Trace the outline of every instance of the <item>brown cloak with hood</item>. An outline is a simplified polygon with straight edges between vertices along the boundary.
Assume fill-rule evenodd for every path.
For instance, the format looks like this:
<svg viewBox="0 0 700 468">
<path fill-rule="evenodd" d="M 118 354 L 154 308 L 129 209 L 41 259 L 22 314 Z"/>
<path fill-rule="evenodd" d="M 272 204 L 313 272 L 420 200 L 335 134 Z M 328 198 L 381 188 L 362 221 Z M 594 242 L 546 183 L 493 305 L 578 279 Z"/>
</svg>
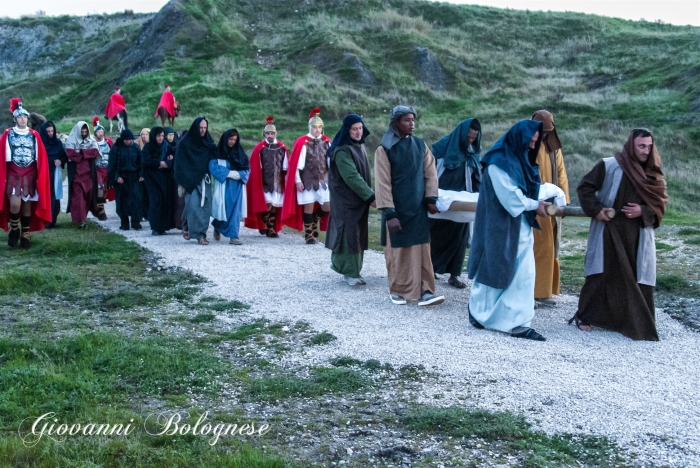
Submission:
<svg viewBox="0 0 700 468">
<path fill-rule="evenodd" d="M 588 275 L 580 295 L 577 317 L 583 323 L 617 331 L 632 339 L 658 341 L 658 335 L 655 325 L 654 290 L 655 274 L 652 281 L 640 281 L 639 265 L 654 265 L 655 254 L 653 250 L 647 252 L 652 262 L 638 262 L 641 250 L 640 241 L 645 229 L 658 227 L 664 214 L 667 201 L 666 185 L 661 167 L 661 162 L 655 143 L 646 162 L 642 163 L 636 158 L 634 148 L 634 132 L 638 130 L 649 131 L 645 129 L 634 129 L 622 151 L 616 154 L 615 158 L 601 161 L 583 179 L 578 187 L 579 200 L 586 214 L 593 218 L 605 207 L 596 195 L 597 190 L 603 189 L 606 177 L 612 177 L 613 168 L 618 165 L 622 173 L 612 206 L 619 215 L 604 224 L 602 235 L 602 259 L 591 259 L 602 261 L 602 273 Z M 630 203 L 640 204 L 643 215 L 635 218 L 626 217 L 620 210 Z M 593 220 L 592 225 L 601 221 Z"/>
</svg>

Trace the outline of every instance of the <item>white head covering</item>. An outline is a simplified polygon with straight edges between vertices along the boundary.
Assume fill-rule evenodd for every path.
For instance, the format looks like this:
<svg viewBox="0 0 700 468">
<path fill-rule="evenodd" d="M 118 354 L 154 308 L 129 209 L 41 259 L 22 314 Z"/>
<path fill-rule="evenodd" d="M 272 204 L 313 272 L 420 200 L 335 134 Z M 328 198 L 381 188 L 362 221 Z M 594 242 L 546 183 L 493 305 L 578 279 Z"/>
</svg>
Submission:
<svg viewBox="0 0 700 468">
<path fill-rule="evenodd" d="M 66 149 L 80 150 L 81 149 L 98 148 L 97 142 L 90 132 L 90 126 L 84 121 L 79 121 L 71 131 L 66 142 Z M 88 128 L 88 136 L 85 140 L 81 136 L 81 131 L 84 126 Z"/>
</svg>

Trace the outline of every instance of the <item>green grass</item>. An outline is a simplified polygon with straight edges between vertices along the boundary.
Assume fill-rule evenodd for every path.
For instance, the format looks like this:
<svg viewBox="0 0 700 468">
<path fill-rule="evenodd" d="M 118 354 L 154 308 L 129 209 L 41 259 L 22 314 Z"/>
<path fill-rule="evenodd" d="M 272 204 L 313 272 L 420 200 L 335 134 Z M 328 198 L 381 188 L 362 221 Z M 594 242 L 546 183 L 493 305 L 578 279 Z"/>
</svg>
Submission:
<svg viewBox="0 0 700 468">
<path fill-rule="evenodd" d="M 310 343 L 314 345 L 324 345 L 333 342 L 338 338 L 329 332 L 325 331 L 315 335 L 310 338 Z"/>
<path fill-rule="evenodd" d="M 475 409 L 466 409 L 455 406 L 443 408 L 422 405 L 414 408 L 400 418 L 400 422 L 407 428 L 415 432 L 460 438 L 479 438 L 489 442 L 500 442 L 512 450 L 517 450 L 525 458 L 523 466 L 532 467 L 579 466 L 581 462 L 588 465 L 599 466 L 614 466 L 620 460 L 616 453 L 617 446 L 606 438 L 591 436 L 575 436 L 567 434 L 548 436 L 542 432 L 533 430 L 524 417 L 508 412 L 493 412 Z"/>
<path fill-rule="evenodd" d="M 680 276 L 672 274 L 667 275 L 658 275 L 656 282 L 656 290 L 662 292 L 689 297 L 697 296 L 700 292 L 700 287 L 697 285 Z"/>
<path fill-rule="evenodd" d="M 372 381 L 362 373 L 353 369 L 339 368 L 315 368 L 309 378 L 304 378 L 292 375 L 282 375 L 255 379 L 246 385 L 245 392 L 249 399 L 265 401 L 278 400 L 293 397 L 301 397 L 306 398 L 315 397 L 329 393 L 341 394 L 346 393 L 352 393 L 372 386 Z"/>
</svg>

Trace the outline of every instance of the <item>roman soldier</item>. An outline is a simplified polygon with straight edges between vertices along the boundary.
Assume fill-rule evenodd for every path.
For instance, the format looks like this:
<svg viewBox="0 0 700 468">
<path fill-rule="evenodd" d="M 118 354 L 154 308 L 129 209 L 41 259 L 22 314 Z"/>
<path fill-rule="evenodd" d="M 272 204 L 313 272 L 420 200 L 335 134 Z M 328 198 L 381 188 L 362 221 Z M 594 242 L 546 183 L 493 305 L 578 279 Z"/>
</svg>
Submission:
<svg viewBox="0 0 700 468">
<path fill-rule="evenodd" d="M 96 215 L 98 219 L 103 221 L 107 219 L 104 207 L 105 201 L 111 201 L 115 199 L 114 194 L 114 190 L 109 186 L 108 171 L 108 163 L 110 150 L 114 142 L 105 136 L 105 128 L 99 123 L 99 119 L 96 115 L 91 123 L 93 123 L 94 135 L 98 148 L 98 154 L 95 160 L 96 176 L 94 181 L 97 192 Z"/>
<path fill-rule="evenodd" d="M 176 117 L 176 102 L 173 93 L 171 92 L 169 84 L 166 83 L 164 92 L 162 94 L 154 116 L 156 118 L 160 116 L 160 108 L 164 109 L 168 116 L 172 117 Z M 163 125 L 165 122 L 163 119 Z"/>
<path fill-rule="evenodd" d="M 328 171 L 327 152 L 332 141 L 323 134 L 323 122 L 320 116 L 321 108 L 315 108 L 310 111 L 308 125 L 309 133 L 298 138 L 294 144 L 286 178 L 285 195 L 283 211 L 283 223 L 299 231 L 304 230 L 306 244 L 315 244 L 318 238 L 319 220 L 321 230 L 326 230 L 330 208 L 330 192 L 328 186 Z"/>
<path fill-rule="evenodd" d="M 52 223 L 50 182 L 48 172 L 48 157 L 39 133 L 27 127 L 30 113 L 24 109 L 20 98 L 12 98 L 10 102 L 10 111 L 13 115 L 15 126 L 4 131 L 0 139 L 0 224 L 6 232 L 9 226 L 8 245 L 13 248 L 19 243 L 25 249 L 31 246 L 29 232 L 43 230 L 45 223 Z"/>
<path fill-rule="evenodd" d="M 118 119 L 118 128 L 120 132 L 124 128 L 128 128 L 128 124 L 126 120 L 126 107 L 124 98 L 121 94 L 120 87 L 117 86 L 114 93 L 110 97 L 110 99 L 105 109 L 105 115 L 110 121 L 110 134 L 112 131 L 112 119 Z"/>
<path fill-rule="evenodd" d="M 285 175 L 288 165 L 288 151 L 286 146 L 275 138 L 277 134 L 273 116 L 268 116 L 263 131 L 264 139 L 255 146 L 250 158 L 250 175 L 246 185 L 247 197 L 247 216 L 245 220 L 245 226 L 252 229 L 258 229 L 260 234 L 275 238 L 278 237 L 278 233 L 282 228 L 282 218 L 281 213 L 284 199 L 285 183 Z"/>
</svg>

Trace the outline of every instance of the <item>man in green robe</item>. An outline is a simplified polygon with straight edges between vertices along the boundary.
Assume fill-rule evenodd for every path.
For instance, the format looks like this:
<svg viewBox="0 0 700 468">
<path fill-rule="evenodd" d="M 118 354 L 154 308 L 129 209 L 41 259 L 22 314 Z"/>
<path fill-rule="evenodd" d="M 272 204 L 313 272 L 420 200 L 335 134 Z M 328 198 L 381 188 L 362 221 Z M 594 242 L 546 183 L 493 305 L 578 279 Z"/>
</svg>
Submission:
<svg viewBox="0 0 700 468">
<path fill-rule="evenodd" d="M 350 286 L 365 285 L 365 281 L 360 274 L 363 262 L 363 252 L 368 249 L 368 215 L 370 206 L 376 207 L 375 196 L 371 186 L 371 173 L 364 142 L 370 132 L 365 127 L 362 117 L 356 114 L 348 114 L 343 121 L 343 125 L 334 138 L 328 152 L 330 160 L 329 182 L 331 211 L 325 245 L 332 250 L 331 259 L 331 268 L 338 273 L 343 275 L 344 279 Z"/>
</svg>

